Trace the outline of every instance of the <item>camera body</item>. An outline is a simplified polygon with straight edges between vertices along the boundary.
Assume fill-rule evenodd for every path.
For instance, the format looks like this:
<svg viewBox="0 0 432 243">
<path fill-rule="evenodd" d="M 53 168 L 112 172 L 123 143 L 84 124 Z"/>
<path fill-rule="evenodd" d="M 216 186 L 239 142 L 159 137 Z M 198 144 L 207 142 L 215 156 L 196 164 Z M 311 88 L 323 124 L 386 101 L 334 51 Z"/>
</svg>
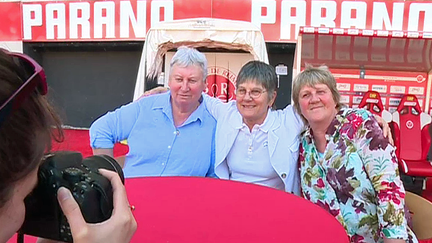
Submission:
<svg viewBox="0 0 432 243">
<path fill-rule="evenodd" d="M 68 188 L 77 202 L 80 208 L 84 218 L 89 223 L 97 223 L 102 222 L 110 218 L 113 208 L 113 193 L 110 181 L 98 172 L 99 168 L 107 169 L 118 173 L 124 183 L 124 178 L 122 169 L 112 157 L 105 155 L 97 155 L 89 157 L 83 160 L 82 154 L 75 152 L 59 152 L 46 156 L 39 169 L 38 176 L 38 184 L 31 194 L 25 199 L 26 213 L 25 220 L 19 233 L 26 234 L 59 241 L 69 242 L 73 241 L 69 225 L 61 209 L 57 199 L 57 190 L 61 187 Z"/>
</svg>

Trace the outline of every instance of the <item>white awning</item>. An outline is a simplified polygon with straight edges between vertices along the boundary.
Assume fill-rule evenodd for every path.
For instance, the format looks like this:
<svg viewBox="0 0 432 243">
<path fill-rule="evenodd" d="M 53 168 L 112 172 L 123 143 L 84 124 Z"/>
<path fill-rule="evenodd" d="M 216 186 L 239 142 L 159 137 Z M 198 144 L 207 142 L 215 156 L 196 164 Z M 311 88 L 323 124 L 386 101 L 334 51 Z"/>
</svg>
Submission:
<svg viewBox="0 0 432 243">
<path fill-rule="evenodd" d="M 192 19 L 185 19 L 168 22 L 163 22 L 150 29 L 146 37 L 140 62 L 134 94 L 134 100 L 138 99 L 145 91 L 145 79 L 156 79 L 162 70 L 163 58 L 166 52 L 179 46 L 186 45 L 191 47 L 222 48 L 230 50 L 240 50 L 251 53 L 255 60 L 259 60 L 268 63 L 268 59 L 266 47 L 263 35 L 259 28 L 249 22 L 209 18 L 196 18 Z"/>
</svg>

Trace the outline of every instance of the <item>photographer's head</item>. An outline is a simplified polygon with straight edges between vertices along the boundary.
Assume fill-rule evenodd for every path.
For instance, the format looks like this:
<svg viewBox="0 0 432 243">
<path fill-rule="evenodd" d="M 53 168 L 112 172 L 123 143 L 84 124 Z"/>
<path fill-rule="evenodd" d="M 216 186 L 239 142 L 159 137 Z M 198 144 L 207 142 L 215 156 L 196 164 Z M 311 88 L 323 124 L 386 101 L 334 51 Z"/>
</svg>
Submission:
<svg viewBox="0 0 432 243">
<path fill-rule="evenodd" d="M 47 92 L 45 76 L 41 67 L 32 59 L 24 55 L 0 49 L 0 226 L 1 230 L 0 237 L 0 242 L 5 242 L 19 229 L 24 219 L 25 209 L 23 200 L 31 191 L 37 182 L 37 171 L 44 153 L 51 148 L 51 139 L 61 140 L 63 136 L 61 131 L 60 120 L 43 95 Z"/>
</svg>

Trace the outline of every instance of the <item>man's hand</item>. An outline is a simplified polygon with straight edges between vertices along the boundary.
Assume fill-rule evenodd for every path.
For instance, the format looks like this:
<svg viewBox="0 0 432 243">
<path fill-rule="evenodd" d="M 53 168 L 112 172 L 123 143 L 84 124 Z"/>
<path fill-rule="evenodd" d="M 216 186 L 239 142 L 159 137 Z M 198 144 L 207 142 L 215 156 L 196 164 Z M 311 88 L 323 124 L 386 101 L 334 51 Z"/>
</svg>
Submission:
<svg viewBox="0 0 432 243">
<path fill-rule="evenodd" d="M 159 86 L 160 87 L 156 87 L 150 90 L 144 92 L 144 93 L 139 99 L 143 98 L 144 97 L 153 95 L 167 92 L 169 89 L 169 87 L 165 87 Z"/>
</svg>

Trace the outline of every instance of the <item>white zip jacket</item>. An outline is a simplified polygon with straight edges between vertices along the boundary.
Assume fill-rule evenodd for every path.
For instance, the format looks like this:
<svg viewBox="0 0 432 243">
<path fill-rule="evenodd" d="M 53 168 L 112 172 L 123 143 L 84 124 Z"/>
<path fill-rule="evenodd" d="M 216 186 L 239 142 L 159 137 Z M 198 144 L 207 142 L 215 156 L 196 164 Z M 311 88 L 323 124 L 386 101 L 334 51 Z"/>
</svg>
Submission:
<svg viewBox="0 0 432 243">
<path fill-rule="evenodd" d="M 300 182 L 298 166 L 299 144 L 299 135 L 304 125 L 300 117 L 294 110 L 295 109 L 289 104 L 284 110 L 272 110 L 266 115 L 275 117 L 269 120 L 273 121 L 271 128 L 268 132 L 268 146 L 271 164 L 276 172 L 284 183 L 286 191 L 300 196 Z M 215 164 L 215 174 L 222 179 L 230 179 L 230 171 L 227 163 L 226 158 L 231 149 L 239 131 L 238 127 L 240 127 L 243 123 L 242 117 L 236 106 L 236 101 L 232 101 L 224 103 L 217 99 L 204 94 L 204 101 L 207 108 L 217 121 L 217 125 L 215 139 L 216 143 Z"/>
</svg>

